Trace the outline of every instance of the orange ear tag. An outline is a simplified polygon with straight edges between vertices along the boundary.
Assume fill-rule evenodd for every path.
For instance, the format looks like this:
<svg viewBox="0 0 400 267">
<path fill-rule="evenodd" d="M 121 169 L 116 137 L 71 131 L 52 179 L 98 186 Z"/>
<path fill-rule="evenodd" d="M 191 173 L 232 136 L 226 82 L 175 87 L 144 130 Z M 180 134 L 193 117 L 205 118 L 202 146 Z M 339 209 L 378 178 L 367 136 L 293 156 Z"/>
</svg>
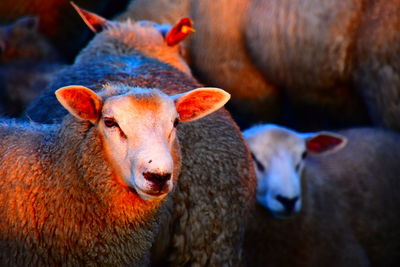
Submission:
<svg viewBox="0 0 400 267">
<path fill-rule="evenodd" d="M 179 43 L 185 39 L 190 34 L 195 32 L 196 31 L 192 28 L 193 22 L 188 18 L 183 18 L 168 32 L 165 38 L 166 41 L 168 46 L 173 46 Z"/>
</svg>

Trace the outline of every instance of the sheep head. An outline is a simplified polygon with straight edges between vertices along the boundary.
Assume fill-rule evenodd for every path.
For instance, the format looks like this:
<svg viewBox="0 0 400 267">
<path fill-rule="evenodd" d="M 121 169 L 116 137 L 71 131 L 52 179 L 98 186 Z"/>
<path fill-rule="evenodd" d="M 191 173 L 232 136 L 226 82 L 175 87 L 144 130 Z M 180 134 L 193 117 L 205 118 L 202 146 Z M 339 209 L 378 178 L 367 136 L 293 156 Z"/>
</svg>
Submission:
<svg viewBox="0 0 400 267">
<path fill-rule="evenodd" d="M 141 21 L 131 22 L 130 20 L 124 21 L 110 21 L 98 15 L 83 9 L 71 2 L 71 3 L 85 23 L 92 31 L 96 33 L 99 44 L 104 50 L 104 43 L 114 43 L 110 39 L 118 40 L 115 47 L 110 47 L 116 51 L 121 51 L 118 45 L 122 43 L 123 45 L 139 51 L 148 56 L 154 58 L 171 65 L 188 74 L 191 74 L 190 70 L 185 61 L 182 54 L 186 52 L 180 44 L 186 37 L 195 31 L 192 27 L 193 22 L 188 18 L 183 18 L 173 26 L 166 24 L 161 25 L 151 21 Z"/>
<path fill-rule="evenodd" d="M 254 127 L 244 132 L 244 136 L 252 153 L 258 179 L 257 196 L 257 201 L 267 209 L 274 217 L 281 218 L 287 218 L 300 212 L 302 203 L 301 180 L 305 159 L 309 153 L 316 154 L 327 154 L 336 152 L 343 148 L 347 143 L 347 139 L 343 136 L 333 133 L 325 132 L 301 134 L 285 128 L 273 125 L 264 125 Z"/>
<path fill-rule="evenodd" d="M 43 46 L 44 38 L 38 31 L 39 23 L 39 17 L 35 16 L 28 16 L 17 19 L 17 21 L 10 25 L 0 26 L 0 63 L 7 63 L 14 60 L 38 60 L 46 57 L 46 46 Z"/>
<path fill-rule="evenodd" d="M 104 97 L 83 86 L 68 86 L 56 90 L 56 96 L 60 103 L 73 115 L 81 120 L 90 121 L 98 132 L 102 139 L 105 156 L 114 171 L 115 175 L 122 184 L 135 190 L 142 198 L 147 200 L 164 198 L 171 190 L 177 178 L 180 166 L 180 153 L 178 141 L 176 137 L 177 126 L 179 122 L 186 122 L 199 119 L 222 107 L 229 99 L 229 94 L 218 88 L 200 88 L 179 95 L 169 96 L 156 89 L 130 88 L 126 93 Z"/>
</svg>

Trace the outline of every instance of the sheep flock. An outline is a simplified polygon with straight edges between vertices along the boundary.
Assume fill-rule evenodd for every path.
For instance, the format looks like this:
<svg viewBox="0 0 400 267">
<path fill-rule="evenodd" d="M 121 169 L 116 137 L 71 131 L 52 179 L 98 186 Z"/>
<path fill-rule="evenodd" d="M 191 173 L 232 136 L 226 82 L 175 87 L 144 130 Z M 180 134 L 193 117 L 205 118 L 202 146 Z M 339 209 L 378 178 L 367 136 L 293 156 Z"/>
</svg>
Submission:
<svg viewBox="0 0 400 267">
<path fill-rule="evenodd" d="M 0 6 L 0 266 L 168 266 L 393 267 L 400 266 L 400 47 L 400 0 L 297 0 L 200 0 L 31 0 L 2 0 Z"/>
</svg>

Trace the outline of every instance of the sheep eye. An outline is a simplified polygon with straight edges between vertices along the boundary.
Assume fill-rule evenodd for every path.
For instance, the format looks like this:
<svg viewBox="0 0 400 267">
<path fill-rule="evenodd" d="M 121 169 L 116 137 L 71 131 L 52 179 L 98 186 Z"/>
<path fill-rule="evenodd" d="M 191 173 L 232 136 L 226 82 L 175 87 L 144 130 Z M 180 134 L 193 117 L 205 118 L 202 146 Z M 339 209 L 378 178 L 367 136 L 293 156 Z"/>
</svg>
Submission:
<svg viewBox="0 0 400 267">
<path fill-rule="evenodd" d="M 173 127 L 176 128 L 179 123 L 179 122 L 178 118 L 176 118 L 173 123 Z"/>
<path fill-rule="evenodd" d="M 300 163 L 297 163 L 295 167 L 296 172 L 298 172 L 300 168 Z"/>
<path fill-rule="evenodd" d="M 112 118 L 104 118 L 104 123 L 106 127 L 119 127 L 118 123 Z"/>
<path fill-rule="evenodd" d="M 301 156 L 302 159 L 305 159 L 307 156 L 307 151 L 304 151 Z"/>
<path fill-rule="evenodd" d="M 257 159 L 253 153 L 251 153 L 251 155 L 253 159 L 253 160 L 256 164 L 256 165 L 259 170 L 259 171 L 263 172 L 265 169 L 265 168 L 261 162 Z"/>
</svg>

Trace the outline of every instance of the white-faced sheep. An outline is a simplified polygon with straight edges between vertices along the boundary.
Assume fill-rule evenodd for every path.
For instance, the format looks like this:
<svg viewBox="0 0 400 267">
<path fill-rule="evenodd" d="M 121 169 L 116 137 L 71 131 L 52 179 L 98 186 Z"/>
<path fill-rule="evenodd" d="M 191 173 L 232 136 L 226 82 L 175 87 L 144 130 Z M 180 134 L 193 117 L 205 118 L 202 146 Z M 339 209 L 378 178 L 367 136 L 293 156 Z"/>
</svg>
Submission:
<svg viewBox="0 0 400 267">
<path fill-rule="evenodd" d="M 255 196 L 256 182 L 250 154 L 238 128 L 226 110 L 220 109 L 206 118 L 179 126 L 177 133 L 182 148 L 182 165 L 181 174 L 176 189 L 167 200 L 168 207 L 162 215 L 159 238 L 154 250 L 154 262 L 167 262 L 173 265 L 237 265 L 242 261 L 242 248 L 246 219 Z M 92 22 L 91 27 L 99 32 L 78 57 L 74 65 L 67 68 L 56 77 L 48 89 L 28 111 L 27 115 L 35 121 L 48 122 L 60 121 L 65 114 L 64 110 L 59 106 L 53 96 L 54 89 L 73 83 L 78 83 L 99 92 L 104 91 L 104 86 L 122 83 L 128 87 L 158 88 L 168 95 L 172 95 L 185 92 L 190 89 L 200 87 L 197 81 L 191 77 L 189 69 L 180 56 L 179 47 L 167 45 L 157 25 L 149 22 L 110 22 L 93 14 L 79 10 L 88 23 Z"/>
<path fill-rule="evenodd" d="M 179 143 L 176 137 L 176 126 L 179 121 L 191 121 L 202 117 L 221 107 L 229 98 L 228 94 L 218 89 L 199 89 L 175 96 L 168 96 L 158 90 L 126 87 L 122 85 L 110 85 L 99 95 L 83 86 L 67 86 L 56 91 L 59 102 L 74 116 L 67 115 L 61 124 L 50 126 L 41 126 L 3 121 L 0 125 L 0 207 L 0 266 L 75 266 L 82 265 L 143 266 L 149 263 L 149 252 L 158 231 L 159 209 L 165 196 L 171 191 L 178 177 L 181 163 Z"/>
<path fill-rule="evenodd" d="M 195 21 L 197 33 L 190 38 L 189 51 L 193 73 L 204 83 L 230 89 L 236 115 L 245 115 L 243 126 L 254 120 L 270 121 L 277 120 L 302 128 L 318 128 L 318 125 L 348 125 L 370 123 L 371 117 L 376 124 L 380 124 L 400 130 L 400 111 L 398 97 L 400 85 L 399 45 L 400 31 L 398 11 L 400 7 L 400 1 L 396 0 L 346 0 L 338 3 L 327 0 L 276 1 L 268 0 L 223 0 L 219 1 L 205 0 L 201 1 L 183 0 L 134 0 L 123 16 L 135 19 L 148 19 L 163 23 L 172 23 L 180 19 L 169 14 L 189 16 Z M 275 103 L 275 107 L 264 103 Z M 369 111 L 367 116 L 366 105 Z"/>
<path fill-rule="evenodd" d="M 39 18 L 34 16 L 29 16 L 18 19 L 14 24 L 6 25 L 0 27 L 0 114 L 14 117 L 18 116 L 39 93 L 46 88 L 51 79 L 53 74 L 62 67 L 60 56 L 46 38 L 38 32 L 39 22 Z"/>
<path fill-rule="evenodd" d="M 400 216 L 398 207 L 400 203 L 400 166 L 398 162 L 400 155 L 400 137 L 393 133 L 378 129 L 366 128 L 344 130 L 334 133 L 300 134 L 288 129 L 272 125 L 262 125 L 245 131 L 244 135 L 253 154 L 258 180 L 257 200 L 258 204 L 246 232 L 245 253 L 249 266 L 397 266 L 400 261 Z M 272 217 L 286 218 L 284 221 Z"/>
</svg>

